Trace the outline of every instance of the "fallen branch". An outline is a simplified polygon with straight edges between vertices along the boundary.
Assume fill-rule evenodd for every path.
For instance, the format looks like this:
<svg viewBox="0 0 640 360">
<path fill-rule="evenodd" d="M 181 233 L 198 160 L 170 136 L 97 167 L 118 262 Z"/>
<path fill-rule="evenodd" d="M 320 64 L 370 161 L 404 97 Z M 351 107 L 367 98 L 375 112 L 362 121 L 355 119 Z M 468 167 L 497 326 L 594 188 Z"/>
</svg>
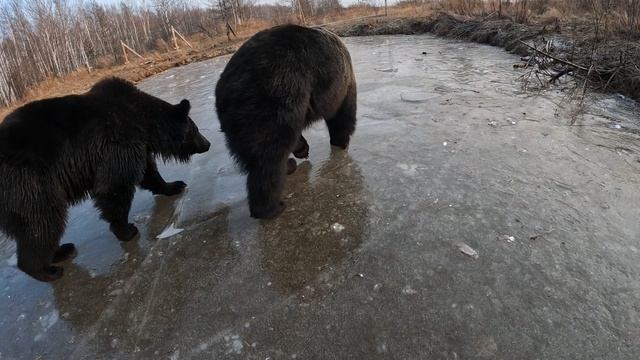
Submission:
<svg viewBox="0 0 640 360">
<path fill-rule="evenodd" d="M 614 78 L 622 67 L 620 65 L 610 77 L 605 85 L 603 89 L 603 91 L 607 91 L 606 90 Z"/>
<path fill-rule="evenodd" d="M 548 53 L 538 49 L 528 44 L 521 40 L 518 40 L 518 42 L 535 51 L 540 54 L 550 58 L 554 60 L 564 64 L 581 70 L 587 72 L 590 70 L 580 65 L 573 63 L 569 61 L 558 58 Z"/>
<path fill-rule="evenodd" d="M 549 81 L 549 83 L 553 83 L 559 79 L 561 77 L 570 73 L 571 73 L 571 69 L 569 68 L 565 68 L 565 69 L 553 75 Z"/>
<path fill-rule="evenodd" d="M 532 236 L 531 235 L 529 239 L 532 240 L 537 240 L 537 239 L 545 236 L 551 234 L 554 230 L 552 227 L 550 230 L 546 231 L 544 231 L 541 233 Z"/>
<path fill-rule="evenodd" d="M 589 67 L 586 77 L 586 78 L 583 84 L 581 96 L 578 106 L 578 109 L 584 109 L 584 101 L 586 96 L 587 90 L 588 80 L 594 67 L 593 64 Z M 570 122 L 570 125 L 574 126 L 577 119 L 577 113 L 576 116 L 573 116 Z"/>
</svg>

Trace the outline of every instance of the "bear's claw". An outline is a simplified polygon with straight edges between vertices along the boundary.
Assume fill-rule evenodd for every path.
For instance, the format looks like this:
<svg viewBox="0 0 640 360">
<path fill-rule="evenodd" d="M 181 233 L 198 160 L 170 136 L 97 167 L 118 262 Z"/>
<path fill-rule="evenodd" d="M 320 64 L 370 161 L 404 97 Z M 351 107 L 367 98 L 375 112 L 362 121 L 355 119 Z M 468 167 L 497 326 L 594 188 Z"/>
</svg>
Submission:
<svg viewBox="0 0 640 360">
<path fill-rule="evenodd" d="M 301 141 L 296 149 L 292 152 L 295 157 L 299 159 L 305 159 L 309 157 L 309 146 L 305 139 L 304 142 Z"/>
<path fill-rule="evenodd" d="M 156 195 L 172 196 L 177 195 L 183 192 L 187 185 L 185 182 L 181 181 L 176 181 L 174 182 L 168 183 L 163 187 L 161 191 L 158 191 L 152 192 Z"/>
<path fill-rule="evenodd" d="M 75 258 L 77 255 L 77 250 L 73 243 L 67 243 L 59 246 L 59 247 L 55 252 L 51 263 L 59 263 L 71 259 Z"/>
<path fill-rule="evenodd" d="M 130 223 L 123 226 L 112 226 L 110 227 L 113 234 L 121 241 L 129 241 L 135 238 L 139 233 L 138 229 L 132 224 Z"/>
<path fill-rule="evenodd" d="M 251 210 L 251 215 L 253 218 L 262 219 L 272 219 L 277 217 L 285 210 L 286 206 L 281 200 L 277 205 L 270 208 L 271 209 L 263 210 Z"/>
<path fill-rule="evenodd" d="M 37 273 L 29 274 L 30 275 L 37 280 L 44 282 L 50 282 L 58 279 L 63 276 L 63 268 L 56 266 L 49 266 Z"/>
<path fill-rule="evenodd" d="M 289 158 L 286 165 L 287 169 L 286 170 L 287 175 L 289 175 L 295 172 L 297 168 L 297 163 L 295 159 L 291 158 Z"/>
<path fill-rule="evenodd" d="M 348 148 L 349 144 L 349 140 L 331 140 L 330 143 L 332 146 L 337 147 L 343 150 L 345 150 Z"/>
</svg>

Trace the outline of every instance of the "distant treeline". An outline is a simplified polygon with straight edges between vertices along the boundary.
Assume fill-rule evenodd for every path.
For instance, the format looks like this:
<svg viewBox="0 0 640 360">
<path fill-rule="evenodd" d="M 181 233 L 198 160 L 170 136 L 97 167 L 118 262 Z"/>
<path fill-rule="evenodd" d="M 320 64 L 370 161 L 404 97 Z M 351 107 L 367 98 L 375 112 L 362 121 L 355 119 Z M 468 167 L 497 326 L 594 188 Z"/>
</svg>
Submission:
<svg viewBox="0 0 640 360">
<path fill-rule="evenodd" d="M 206 7 L 200 2 L 186 0 L 152 0 L 124 1 L 117 5 L 106 5 L 91 1 L 87 2 L 63 0 L 9 0 L 0 6 L 0 106 L 6 106 L 23 97 L 30 87 L 49 77 L 59 77 L 78 70 L 109 66 L 123 61 L 120 41 L 124 42 L 139 52 L 161 49 L 169 38 L 172 26 L 185 36 L 200 33 L 212 36 L 226 33 L 226 24 L 236 27 L 255 19 L 265 20 L 275 24 L 290 21 L 300 13 L 297 9 L 302 7 L 304 13 L 313 16 L 341 7 L 339 0 L 289 0 L 278 5 L 258 5 L 255 0 L 213 0 Z"/>
</svg>

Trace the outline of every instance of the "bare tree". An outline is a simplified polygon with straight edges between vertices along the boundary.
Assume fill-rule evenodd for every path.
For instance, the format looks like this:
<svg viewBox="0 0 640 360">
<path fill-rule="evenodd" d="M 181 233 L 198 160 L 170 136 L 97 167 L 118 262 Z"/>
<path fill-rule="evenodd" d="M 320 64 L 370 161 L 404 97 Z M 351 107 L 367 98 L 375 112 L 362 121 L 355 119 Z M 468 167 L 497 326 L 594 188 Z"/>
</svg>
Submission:
<svg viewBox="0 0 640 360">
<path fill-rule="evenodd" d="M 211 35 L 216 32 L 214 24 L 221 17 L 218 11 L 210 7 L 205 8 L 189 0 L 147 0 L 122 2 L 118 5 L 102 5 L 93 0 L 84 3 L 73 0 L 10 0 L 0 5 L 0 105 L 5 106 L 24 96 L 29 88 L 46 78 L 57 77 L 82 69 L 89 71 L 96 67 L 123 61 L 120 40 L 141 52 L 152 49 L 158 39 L 167 39 L 172 25 L 182 33 L 187 35 L 207 29 Z"/>
</svg>

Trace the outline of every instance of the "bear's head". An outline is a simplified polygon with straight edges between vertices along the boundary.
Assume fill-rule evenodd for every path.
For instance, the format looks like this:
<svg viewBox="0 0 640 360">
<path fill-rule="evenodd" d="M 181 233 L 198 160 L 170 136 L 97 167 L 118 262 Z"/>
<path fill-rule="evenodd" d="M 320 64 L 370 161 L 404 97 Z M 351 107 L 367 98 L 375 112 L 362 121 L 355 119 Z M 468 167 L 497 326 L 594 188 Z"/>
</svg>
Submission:
<svg viewBox="0 0 640 360">
<path fill-rule="evenodd" d="M 161 136 L 162 140 L 158 151 L 162 157 L 166 159 L 171 158 L 184 162 L 189 161 L 191 156 L 195 154 L 206 153 L 209 149 L 211 144 L 199 131 L 198 127 L 190 117 L 189 112 L 191 107 L 188 100 L 183 99 L 178 105 L 171 105 L 168 120 L 170 129 L 160 129 L 163 130 L 170 130 L 164 132 Z"/>
</svg>

